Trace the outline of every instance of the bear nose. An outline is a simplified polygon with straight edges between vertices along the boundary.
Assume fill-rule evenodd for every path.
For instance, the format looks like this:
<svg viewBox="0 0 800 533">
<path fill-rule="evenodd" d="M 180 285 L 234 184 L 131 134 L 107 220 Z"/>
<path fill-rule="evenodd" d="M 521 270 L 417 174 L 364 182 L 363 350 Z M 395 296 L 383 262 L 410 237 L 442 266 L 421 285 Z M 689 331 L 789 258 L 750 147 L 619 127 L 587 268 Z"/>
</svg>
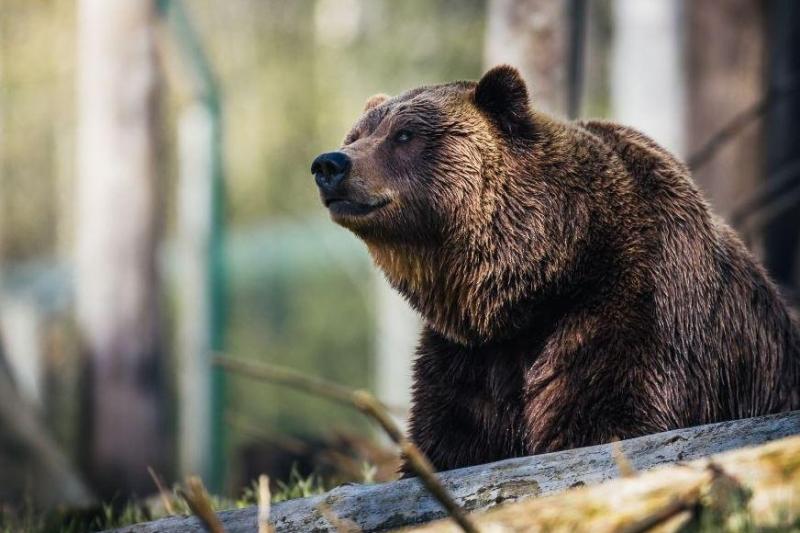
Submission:
<svg viewBox="0 0 800 533">
<path fill-rule="evenodd" d="M 341 182 L 345 179 L 351 167 L 351 161 L 349 157 L 342 152 L 337 151 L 321 154 L 314 160 L 311 167 L 311 171 L 319 188 L 326 192 L 330 192 L 336 189 Z"/>
</svg>

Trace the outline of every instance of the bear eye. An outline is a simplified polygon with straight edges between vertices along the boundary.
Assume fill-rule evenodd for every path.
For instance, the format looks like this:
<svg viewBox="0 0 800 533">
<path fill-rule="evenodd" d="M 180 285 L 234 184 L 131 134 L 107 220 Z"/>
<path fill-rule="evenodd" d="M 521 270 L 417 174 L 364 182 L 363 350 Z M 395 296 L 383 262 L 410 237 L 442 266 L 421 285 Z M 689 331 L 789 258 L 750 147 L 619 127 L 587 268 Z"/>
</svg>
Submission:
<svg viewBox="0 0 800 533">
<path fill-rule="evenodd" d="M 394 135 L 394 139 L 397 143 L 401 144 L 409 142 L 413 136 L 412 132 L 407 129 L 401 129 Z"/>
</svg>

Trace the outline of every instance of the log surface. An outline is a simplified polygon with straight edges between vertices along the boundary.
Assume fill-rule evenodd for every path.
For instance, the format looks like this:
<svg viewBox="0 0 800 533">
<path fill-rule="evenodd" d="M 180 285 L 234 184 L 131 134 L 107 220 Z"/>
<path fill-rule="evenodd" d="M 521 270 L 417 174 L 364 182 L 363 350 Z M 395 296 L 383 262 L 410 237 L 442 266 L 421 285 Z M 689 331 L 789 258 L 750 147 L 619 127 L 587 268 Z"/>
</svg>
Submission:
<svg viewBox="0 0 800 533">
<path fill-rule="evenodd" d="M 691 462 L 665 466 L 651 471 L 549 496 L 501 506 L 486 513 L 478 513 L 471 516 L 480 532 L 526 533 L 600 533 L 645 532 L 674 533 L 692 531 L 748 531 L 797 532 L 800 520 L 800 436 L 793 436 L 755 447 L 734 450 Z M 448 518 L 403 531 L 407 533 L 462 533 L 454 521 Z"/>
<path fill-rule="evenodd" d="M 467 510 L 486 510 L 500 503 L 560 492 L 571 487 L 596 484 L 619 476 L 612 444 L 595 446 L 503 461 L 444 472 L 440 474 L 443 483 Z M 351 521 L 366 533 L 426 522 L 444 517 L 444 511 L 415 478 L 372 485 L 345 485 L 321 495 L 278 503 L 273 506 L 271 516 L 277 532 L 337 531 L 324 516 L 333 514 L 340 520 Z M 647 470 L 660 466 L 697 459 L 742 447 L 753 446 L 800 433 L 800 411 L 687 428 L 641 437 L 620 442 L 622 452 L 635 470 Z M 166 533 L 204 530 L 196 517 L 171 517 L 115 530 L 119 533 Z M 256 507 L 218 513 L 228 533 L 251 533 L 256 530 Z M 328 508 L 323 514 L 320 506 Z"/>
</svg>

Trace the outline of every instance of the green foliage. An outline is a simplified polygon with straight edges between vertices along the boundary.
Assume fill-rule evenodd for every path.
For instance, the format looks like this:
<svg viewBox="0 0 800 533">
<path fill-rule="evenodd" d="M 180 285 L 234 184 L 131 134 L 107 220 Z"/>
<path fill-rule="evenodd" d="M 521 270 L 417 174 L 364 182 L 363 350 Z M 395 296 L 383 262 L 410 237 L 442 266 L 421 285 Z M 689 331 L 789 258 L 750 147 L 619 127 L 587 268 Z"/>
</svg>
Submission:
<svg viewBox="0 0 800 533">
<path fill-rule="evenodd" d="M 26 0 L 3 0 L 0 18 L 0 128 L 0 188 L 4 192 L 0 201 L 0 257 L 3 261 L 26 259 L 52 254 L 67 236 L 66 226 L 57 224 L 65 187 L 72 179 L 74 163 L 70 153 L 74 142 L 74 122 L 73 103 L 75 42 L 74 25 L 75 2 L 70 0 L 53 0 L 33 2 Z"/>
<path fill-rule="evenodd" d="M 326 487 L 320 477 L 313 473 L 307 477 L 303 477 L 294 467 L 287 482 L 277 481 L 278 489 L 273 496 L 273 501 L 278 502 L 298 498 L 302 498 L 323 493 L 331 487 Z"/>
</svg>

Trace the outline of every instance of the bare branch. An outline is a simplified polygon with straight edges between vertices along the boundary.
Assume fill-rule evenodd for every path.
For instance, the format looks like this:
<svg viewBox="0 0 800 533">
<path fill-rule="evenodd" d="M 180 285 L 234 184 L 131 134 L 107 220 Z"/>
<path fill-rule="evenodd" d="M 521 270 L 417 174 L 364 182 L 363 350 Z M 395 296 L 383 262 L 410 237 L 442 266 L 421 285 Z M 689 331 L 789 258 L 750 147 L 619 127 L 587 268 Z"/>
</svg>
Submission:
<svg viewBox="0 0 800 533">
<path fill-rule="evenodd" d="M 270 523 L 271 501 L 271 496 L 269 486 L 269 478 L 265 475 L 260 475 L 258 481 L 258 533 L 274 533 L 274 529 Z"/>
<path fill-rule="evenodd" d="M 161 500 L 165 510 L 170 515 L 176 514 L 172 503 L 172 499 L 170 491 L 166 487 L 158 475 L 151 466 L 147 466 L 147 470 L 156 485 Z"/>
<path fill-rule="evenodd" d="M 687 164 L 689 168 L 695 171 L 703 166 L 711 160 L 720 149 L 749 125 L 756 120 L 761 118 L 766 112 L 771 104 L 771 93 L 760 100 L 737 114 L 714 134 L 705 144 L 687 158 Z"/>
<path fill-rule="evenodd" d="M 770 90 L 758 101 L 736 114 L 709 139 L 706 143 L 687 158 L 687 164 L 690 169 L 697 170 L 710 161 L 720 149 L 744 130 L 747 126 L 763 117 L 775 103 L 800 89 L 800 82 L 796 80 L 781 88 L 774 88 Z"/>
<path fill-rule="evenodd" d="M 198 477 L 192 476 L 186 479 L 185 489 L 181 489 L 180 493 L 186 502 L 193 514 L 199 518 L 209 533 L 225 533 L 225 529 L 213 509 L 209 497 L 201 480 Z"/>
<path fill-rule="evenodd" d="M 435 470 L 430 462 L 424 455 L 403 433 L 380 402 L 369 391 L 355 390 L 315 377 L 309 376 L 287 368 L 261 363 L 254 363 L 224 356 L 217 356 L 214 363 L 230 371 L 253 378 L 302 390 L 349 406 L 354 407 L 377 422 L 387 434 L 399 447 L 408 460 L 411 468 L 430 492 L 440 503 L 465 532 L 474 533 L 478 531 L 463 509 L 456 503 L 452 496 L 436 477 Z"/>
</svg>

